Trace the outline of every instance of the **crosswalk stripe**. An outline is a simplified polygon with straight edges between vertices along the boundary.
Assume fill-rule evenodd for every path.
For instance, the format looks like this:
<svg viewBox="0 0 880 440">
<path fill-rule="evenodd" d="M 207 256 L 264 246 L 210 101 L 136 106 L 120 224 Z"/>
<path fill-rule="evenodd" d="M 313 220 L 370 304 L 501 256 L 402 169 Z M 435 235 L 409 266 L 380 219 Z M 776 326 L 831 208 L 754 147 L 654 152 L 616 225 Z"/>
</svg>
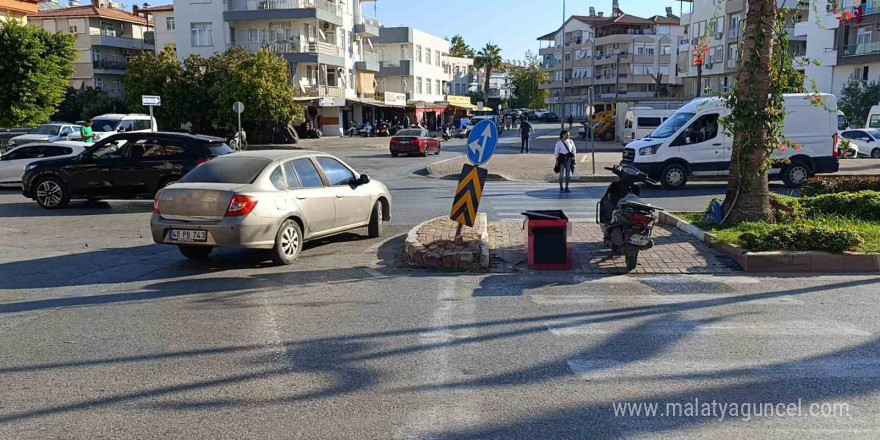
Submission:
<svg viewBox="0 0 880 440">
<path fill-rule="evenodd" d="M 666 335 L 678 334 L 701 335 L 713 335 L 724 334 L 747 335 L 787 336 L 796 335 L 828 335 L 871 336 L 871 333 L 860 330 L 848 324 L 834 321 L 782 321 L 755 323 L 745 322 L 713 322 L 707 323 L 680 321 L 671 321 L 654 323 L 633 329 L 621 329 L 619 325 L 615 323 L 575 324 L 567 325 L 563 323 L 546 323 L 548 328 L 555 336 L 604 335 L 616 334 L 622 331 Z"/>
<path fill-rule="evenodd" d="M 629 362 L 610 359 L 581 359 L 569 359 L 567 363 L 572 372 L 586 379 L 633 378 L 644 378 L 656 376 L 679 375 L 684 376 L 705 374 L 715 376 L 726 371 L 736 374 L 748 370 L 750 380 L 765 378 L 880 378 L 880 358 L 839 358 L 796 360 L 777 364 L 765 361 L 725 361 L 701 360 L 697 361 L 679 360 L 668 361 L 658 360 Z"/>
</svg>

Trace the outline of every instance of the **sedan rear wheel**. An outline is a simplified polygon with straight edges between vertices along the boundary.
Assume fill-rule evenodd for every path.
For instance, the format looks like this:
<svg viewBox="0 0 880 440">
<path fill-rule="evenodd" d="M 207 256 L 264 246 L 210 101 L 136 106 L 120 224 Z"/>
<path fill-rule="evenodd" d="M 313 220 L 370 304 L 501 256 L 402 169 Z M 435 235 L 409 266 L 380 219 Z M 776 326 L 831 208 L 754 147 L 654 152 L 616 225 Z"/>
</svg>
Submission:
<svg viewBox="0 0 880 440">
<path fill-rule="evenodd" d="M 64 184 L 58 179 L 54 177 L 50 177 L 39 181 L 36 185 L 35 194 L 37 203 L 42 207 L 48 209 L 59 209 L 65 207 L 69 202 L 70 195 L 68 190 Z"/>
<path fill-rule="evenodd" d="M 293 263 L 298 257 L 301 251 L 303 244 L 303 238 L 301 229 L 295 221 L 287 219 L 283 222 L 276 236 L 272 258 L 275 263 L 281 265 L 288 265 Z"/>
</svg>

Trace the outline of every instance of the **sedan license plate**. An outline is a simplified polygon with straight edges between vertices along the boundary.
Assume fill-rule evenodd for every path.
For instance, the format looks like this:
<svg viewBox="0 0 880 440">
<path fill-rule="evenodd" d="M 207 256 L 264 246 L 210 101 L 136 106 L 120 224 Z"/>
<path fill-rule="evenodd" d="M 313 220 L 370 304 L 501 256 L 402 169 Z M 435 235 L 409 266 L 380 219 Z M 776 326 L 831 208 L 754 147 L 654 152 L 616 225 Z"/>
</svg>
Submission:
<svg viewBox="0 0 880 440">
<path fill-rule="evenodd" d="M 399 141 L 399 145 L 409 145 L 409 141 Z"/>
<path fill-rule="evenodd" d="M 629 240 L 629 243 L 637 246 L 641 246 L 648 245 L 651 241 L 649 237 L 641 235 L 632 235 Z"/>
<path fill-rule="evenodd" d="M 172 229 L 169 234 L 170 241 L 183 242 L 206 242 L 207 238 L 207 231 L 201 230 L 190 230 Z"/>
</svg>

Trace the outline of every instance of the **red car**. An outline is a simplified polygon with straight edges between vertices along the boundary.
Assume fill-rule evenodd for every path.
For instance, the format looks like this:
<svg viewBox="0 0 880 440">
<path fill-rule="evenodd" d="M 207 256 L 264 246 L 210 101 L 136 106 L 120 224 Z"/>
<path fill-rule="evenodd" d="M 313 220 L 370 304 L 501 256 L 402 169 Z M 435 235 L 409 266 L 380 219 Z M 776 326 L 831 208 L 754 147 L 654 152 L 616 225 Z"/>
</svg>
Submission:
<svg viewBox="0 0 880 440">
<path fill-rule="evenodd" d="M 407 154 L 409 155 L 418 154 L 426 157 L 429 153 L 439 154 L 441 149 L 440 141 L 434 137 L 431 137 L 426 129 L 414 128 L 404 129 L 397 132 L 390 140 L 390 150 L 392 157 L 396 157 L 400 154 Z"/>
</svg>

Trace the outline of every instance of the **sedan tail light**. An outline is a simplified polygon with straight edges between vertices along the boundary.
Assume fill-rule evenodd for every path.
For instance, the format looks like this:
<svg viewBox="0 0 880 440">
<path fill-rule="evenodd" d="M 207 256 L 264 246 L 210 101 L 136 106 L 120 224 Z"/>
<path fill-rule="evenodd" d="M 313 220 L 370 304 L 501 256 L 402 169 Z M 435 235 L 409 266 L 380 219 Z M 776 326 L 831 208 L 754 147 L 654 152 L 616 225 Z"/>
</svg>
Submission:
<svg viewBox="0 0 880 440">
<path fill-rule="evenodd" d="M 199 158 L 197 161 L 197 166 L 205 163 L 211 160 L 211 157 L 202 157 L 204 158 Z"/>
<path fill-rule="evenodd" d="M 835 159 L 839 156 L 838 147 L 840 139 L 840 138 L 839 134 L 835 133 L 833 136 L 833 150 L 832 154 Z"/>
<path fill-rule="evenodd" d="M 160 190 L 156 195 L 154 199 L 152 214 L 161 214 L 159 206 L 159 200 L 162 192 Z"/>
<path fill-rule="evenodd" d="M 245 216 L 251 213 L 257 204 L 257 200 L 249 196 L 243 195 L 235 195 L 232 199 L 225 215 L 227 217 L 234 217 Z"/>
</svg>

